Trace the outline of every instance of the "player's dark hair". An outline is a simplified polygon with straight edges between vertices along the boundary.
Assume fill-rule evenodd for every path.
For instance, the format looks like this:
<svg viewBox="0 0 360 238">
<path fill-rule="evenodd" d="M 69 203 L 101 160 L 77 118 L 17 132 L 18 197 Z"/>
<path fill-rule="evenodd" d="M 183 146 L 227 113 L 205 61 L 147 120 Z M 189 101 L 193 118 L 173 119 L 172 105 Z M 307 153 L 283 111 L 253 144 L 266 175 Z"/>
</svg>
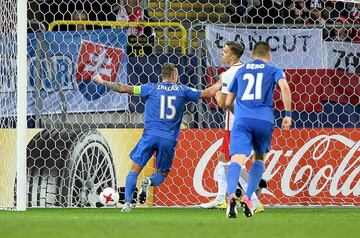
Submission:
<svg viewBox="0 0 360 238">
<path fill-rule="evenodd" d="M 161 72 L 162 78 L 163 79 L 167 79 L 171 77 L 176 69 L 175 65 L 171 63 L 167 63 L 163 64 Z"/>
<path fill-rule="evenodd" d="M 263 57 L 267 56 L 271 49 L 269 44 L 268 43 L 263 41 L 260 41 L 256 43 L 254 47 L 253 54 L 257 56 Z"/>
<path fill-rule="evenodd" d="M 244 45 L 240 43 L 233 41 L 229 41 L 224 45 L 227 45 L 232 53 L 234 55 L 239 59 L 240 59 L 244 52 Z"/>
</svg>

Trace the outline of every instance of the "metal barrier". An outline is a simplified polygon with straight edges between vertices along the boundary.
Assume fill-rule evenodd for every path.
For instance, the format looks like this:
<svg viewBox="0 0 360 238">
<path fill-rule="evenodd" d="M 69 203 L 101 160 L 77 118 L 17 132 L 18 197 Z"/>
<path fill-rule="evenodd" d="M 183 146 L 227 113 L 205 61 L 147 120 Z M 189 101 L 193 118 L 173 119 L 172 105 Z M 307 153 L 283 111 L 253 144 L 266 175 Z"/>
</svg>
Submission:
<svg viewBox="0 0 360 238">
<path fill-rule="evenodd" d="M 120 27 L 136 27 L 140 26 L 147 27 L 145 26 L 156 27 L 178 27 L 182 33 L 181 36 L 180 44 L 181 48 L 181 54 L 185 55 L 186 53 L 187 41 L 187 32 L 185 28 L 181 23 L 177 22 L 134 22 L 112 21 L 83 21 L 63 20 L 58 20 L 51 23 L 50 24 L 48 28 L 49 31 L 53 31 L 54 26 L 65 25 L 86 25 L 99 26 Z"/>
</svg>

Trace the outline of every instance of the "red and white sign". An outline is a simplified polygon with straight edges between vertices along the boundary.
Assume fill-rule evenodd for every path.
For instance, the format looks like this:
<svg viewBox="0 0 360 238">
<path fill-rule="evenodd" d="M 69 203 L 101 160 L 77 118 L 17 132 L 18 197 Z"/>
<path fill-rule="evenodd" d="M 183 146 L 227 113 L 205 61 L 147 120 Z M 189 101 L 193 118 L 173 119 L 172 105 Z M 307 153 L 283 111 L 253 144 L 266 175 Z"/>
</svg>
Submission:
<svg viewBox="0 0 360 238">
<path fill-rule="evenodd" d="M 271 152 L 266 156 L 264 179 L 269 180 L 269 188 L 262 193 L 261 201 L 267 205 L 360 205 L 360 129 L 295 129 L 287 131 L 274 130 Z M 170 206 L 186 206 L 198 204 L 209 200 L 209 197 L 213 197 L 217 191 L 217 186 L 214 177 L 215 168 L 217 164 L 216 153 L 222 142 L 222 131 L 209 129 L 203 130 L 192 130 L 183 130 L 180 136 L 173 169 L 163 185 L 159 186 L 155 191 L 155 204 L 159 206 L 163 205 Z M 249 169 L 252 163 L 250 158 L 246 164 Z"/>
<path fill-rule="evenodd" d="M 291 89 L 292 95 L 293 107 L 296 111 L 321 112 L 323 111 L 323 102 L 327 102 L 329 101 L 339 103 L 356 105 L 360 103 L 360 87 L 359 80 L 360 74 L 356 74 L 332 69 L 287 69 L 285 71 L 287 80 Z M 209 67 L 207 70 L 208 82 L 209 85 L 216 83 L 216 75 L 219 75 L 227 69 L 222 67 L 214 68 Z M 274 96 L 275 108 L 280 111 L 283 110 L 283 104 L 278 87 L 275 91 Z M 208 103 L 211 108 L 215 108 L 216 104 L 213 99 L 209 99 Z"/>
<path fill-rule="evenodd" d="M 86 80 L 91 80 L 91 78 L 94 73 L 98 73 L 102 76 L 104 80 L 113 82 L 117 79 L 123 55 L 123 50 L 88 41 L 83 41 L 80 48 L 78 59 L 78 68 L 75 76 L 77 81 Z"/>
<path fill-rule="evenodd" d="M 319 112 L 323 112 L 323 102 L 329 101 L 339 103 L 356 105 L 360 103 L 359 98 L 360 93 L 359 74 L 355 74 L 329 69 L 286 69 L 286 77 L 289 83 L 292 93 L 293 108 L 298 111 L 306 111 L 310 112 L 314 111 Z M 274 94 L 275 108 L 278 110 L 283 110 L 283 104 L 281 99 L 279 90 L 276 90 Z"/>
<path fill-rule="evenodd" d="M 329 101 L 339 103 L 350 103 L 356 106 L 359 102 L 360 86 L 359 82 L 360 72 L 360 44 L 341 42 L 326 42 L 322 40 L 322 29 L 257 29 L 235 28 L 206 25 L 206 36 L 210 57 L 207 65 L 212 66 L 207 69 L 208 82 L 211 84 L 218 75 L 225 69 L 220 57 L 224 44 L 228 41 L 233 41 L 242 42 L 245 47 L 245 51 L 240 60 L 245 63 L 252 61 L 251 54 L 256 42 L 261 41 L 265 41 L 269 43 L 272 55 L 271 60 L 271 64 L 283 69 L 286 73 L 286 77 L 290 85 L 294 104 L 293 108 L 298 111 L 321 112 L 323 103 Z M 283 110 L 282 102 L 280 99 L 280 95 L 277 91 L 274 96 L 275 105 L 277 110 Z M 212 100 L 208 102 L 211 108 L 215 107 L 216 103 Z"/>
</svg>

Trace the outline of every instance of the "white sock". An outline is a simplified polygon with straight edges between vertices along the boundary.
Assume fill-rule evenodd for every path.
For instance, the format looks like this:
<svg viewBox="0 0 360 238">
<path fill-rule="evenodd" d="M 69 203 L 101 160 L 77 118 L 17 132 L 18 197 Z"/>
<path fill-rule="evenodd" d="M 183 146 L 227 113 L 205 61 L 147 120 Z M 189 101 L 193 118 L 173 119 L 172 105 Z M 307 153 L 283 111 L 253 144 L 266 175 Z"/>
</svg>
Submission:
<svg viewBox="0 0 360 238">
<path fill-rule="evenodd" d="M 227 173 L 228 163 L 219 161 L 217 166 L 218 166 L 217 176 L 218 186 L 218 190 L 216 198 L 216 200 L 221 201 L 225 200 L 227 189 L 227 180 L 226 175 Z"/>
<path fill-rule="evenodd" d="M 247 183 L 249 175 L 247 170 L 245 166 L 241 166 L 240 176 L 245 182 L 246 180 L 246 184 Z"/>
</svg>

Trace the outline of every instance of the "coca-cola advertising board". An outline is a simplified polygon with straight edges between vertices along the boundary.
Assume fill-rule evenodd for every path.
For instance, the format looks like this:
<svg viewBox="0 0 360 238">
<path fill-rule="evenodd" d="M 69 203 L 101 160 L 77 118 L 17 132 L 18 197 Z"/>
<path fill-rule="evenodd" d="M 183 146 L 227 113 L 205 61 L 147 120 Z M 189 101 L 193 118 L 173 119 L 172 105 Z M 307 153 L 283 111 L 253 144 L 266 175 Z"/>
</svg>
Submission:
<svg viewBox="0 0 360 238">
<path fill-rule="evenodd" d="M 271 152 L 266 156 L 265 165 L 264 179 L 269 181 L 268 188 L 263 190 L 261 201 L 267 205 L 333 205 L 337 206 L 350 205 L 360 206 L 360 130 L 356 128 L 347 129 L 293 129 L 289 131 L 274 130 Z M 222 131 L 218 129 L 188 129 L 181 132 L 174 162 L 174 166 L 164 185 L 159 186 L 155 191 L 154 205 L 167 206 L 188 206 L 207 201 L 217 193 L 216 176 L 216 154 L 222 143 Z M 248 169 L 251 165 L 252 155 L 245 164 Z"/>
</svg>

